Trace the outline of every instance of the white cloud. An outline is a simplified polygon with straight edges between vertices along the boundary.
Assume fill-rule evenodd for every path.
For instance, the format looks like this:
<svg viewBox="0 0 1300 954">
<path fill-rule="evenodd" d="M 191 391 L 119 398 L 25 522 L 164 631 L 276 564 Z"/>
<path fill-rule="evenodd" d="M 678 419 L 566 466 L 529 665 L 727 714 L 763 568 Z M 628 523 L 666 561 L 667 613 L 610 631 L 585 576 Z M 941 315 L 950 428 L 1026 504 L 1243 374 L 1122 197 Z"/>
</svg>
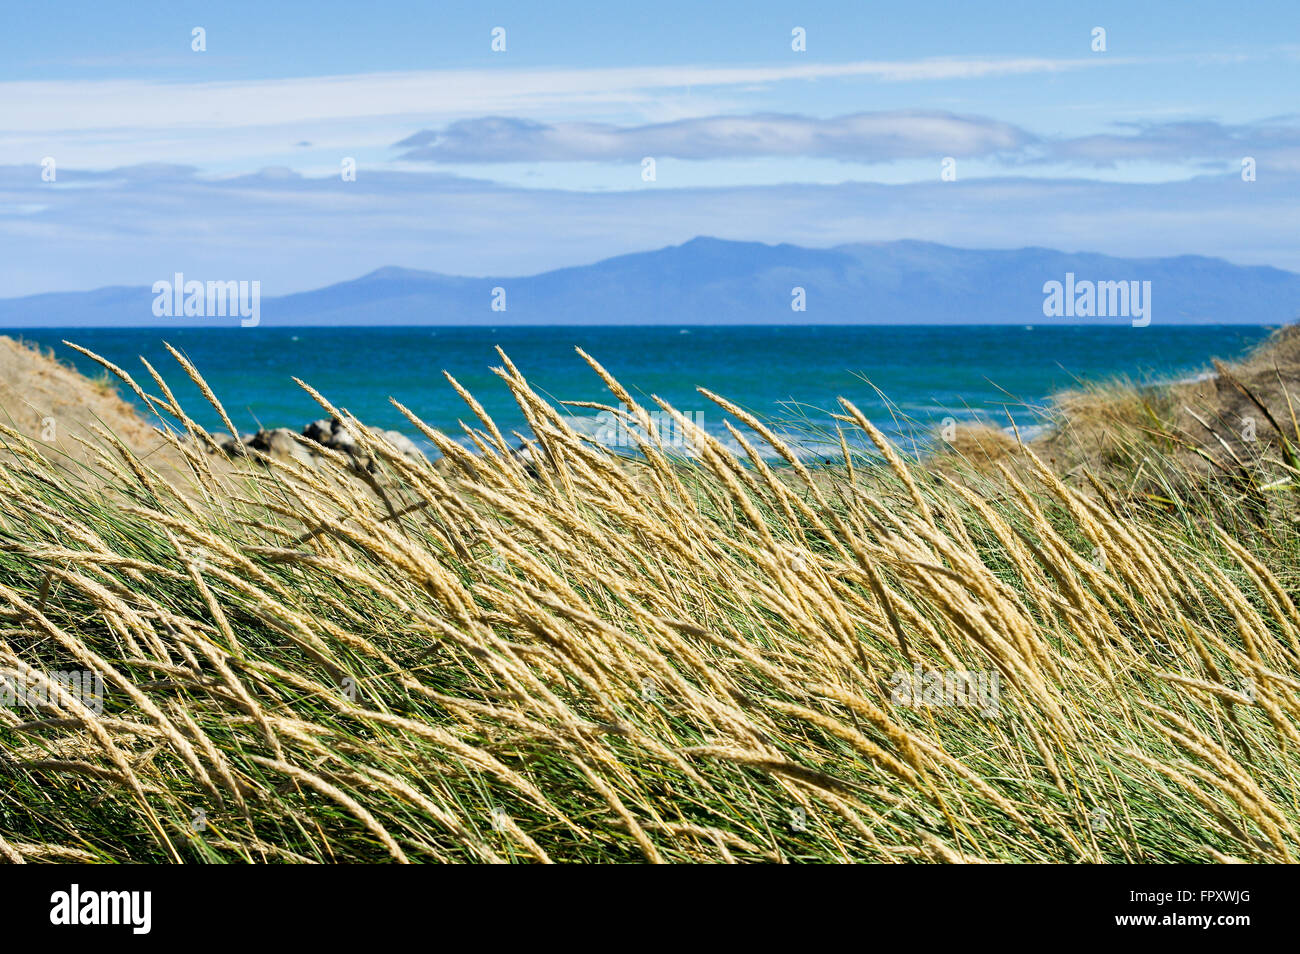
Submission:
<svg viewBox="0 0 1300 954">
<path fill-rule="evenodd" d="M 825 157 L 870 162 L 920 157 L 985 155 L 1023 148 L 1035 138 L 1012 125 L 980 117 L 965 117 L 943 112 L 911 110 L 854 114 L 825 119 L 795 115 L 769 114 L 700 117 L 632 127 L 593 123 L 543 123 L 503 116 L 457 121 L 443 129 L 422 131 L 397 144 L 407 149 L 402 159 L 463 163 L 636 160 L 645 156 L 700 160 L 724 158 L 782 156 Z"/>
<path fill-rule="evenodd" d="M 304 121 L 411 115 L 472 115 L 553 105 L 625 102 L 664 88 L 745 86 L 804 80 L 862 77 L 890 82 L 963 79 L 1068 71 L 1137 62 L 1129 58 L 1091 58 L 1079 59 L 1013 58 L 942 58 L 907 61 L 868 61 L 761 67 L 714 67 L 700 66 L 573 69 L 392 72 L 266 80 L 178 83 L 131 80 L 0 82 L 0 129 L 20 132 L 86 130 L 285 125 Z"/>
<path fill-rule="evenodd" d="M 1065 161 L 1102 167 L 1112 167 L 1122 162 L 1140 160 L 1209 165 L 1238 162 L 1248 155 L 1274 171 L 1300 172 L 1300 116 L 1289 116 L 1252 123 L 1229 125 L 1208 121 L 1150 122 L 1117 124 L 1119 132 L 1098 134 L 1056 141 L 1048 146 L 1042 161 L 1059 162 Z"/>
<path fill-rule="evenodd" d="M 562 115 L 565 120 L 616 116 L 664 120 L 735 108 L 727 99 L 779 84 L 855 78 L 888 82 L 972 79 L 1066 72 L 1138 61 L 1096 57 L 1085 59 L 1011 58 L 943 58 L 906 61 L 868 61 L 744 67 L 654 66 L 621 68 L 389 72 L 263 80 L 171 82 L 135 80 L 0 82 L 0 155 L 15 158 L 57 154 L 65 162 L 99 169 L 145 161 L 232 163 L 240 159 L 267 162 L 294 149 L 297 142 L 348 143 L 353 148 L 382 148 L 399 136 L 392 131 L 491 114 Z"/>
</svg>

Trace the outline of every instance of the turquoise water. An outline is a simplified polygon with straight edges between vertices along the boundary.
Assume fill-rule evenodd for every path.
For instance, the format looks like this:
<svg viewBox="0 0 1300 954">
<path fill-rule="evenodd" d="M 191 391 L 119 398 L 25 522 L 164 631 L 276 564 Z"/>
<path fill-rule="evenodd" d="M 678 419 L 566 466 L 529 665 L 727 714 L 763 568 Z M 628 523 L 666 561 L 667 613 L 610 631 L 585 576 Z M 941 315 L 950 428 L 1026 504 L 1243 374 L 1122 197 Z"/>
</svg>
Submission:
<svg viewBox="0 0 1300 954">
<path fill-rule="evenodd" d="M 59 342 L 66 337 L 148 380 L 136 355 L 143 355 L 165 375 L 192 415 L 210 429 L 222 429 L 219 420 L 160 344 L 165 339 L 188 355 L 214 388 L 240 430 L 285 426 L 299 429 L 322 412 L 290 379 L 296 375 L 366 422 L 411 433 L 411 428 L 387 400 L 392 394 L 433 426 L 459 435 L 457 420 L 472 417 L 440 373 L 446 369 L 471 390 L 505 430 L 523 427 L 523 419 L 505 387 L 489 369 L 501 363 L 493 348 L 499 344 L 535 387 L 558 400 L 611 401 L 601 382 L 574 351 L 575 344 L 592 354 L 635 395 L 658 394 L 683 411 L 696 412 L 709 431 L 720 430 L 724 415 L 693 389 L 700 384 L 766 417 L 822 419 L 839 394 L 848 397 L 876 422 L 900 439 L 932 429 L 948 415 L 962 420 L 977 416 L 1006 426 L 1008 411 L 1022 428 L 1035 424 L 1043 399 L 1056 390 L 1120 374 L 1143 381 L 1184 376 L 1207 368 L 1211 357 L 1232 358 L 1267 335 L 1269 329 L 1255 326 L 1117 327 L 755 326 L 751 327 L 341 328 L 170 329 L 46 329 L 5 332 L 55 349 L 57 355 L 93 375 L 97 367 Z"/>
</svg>

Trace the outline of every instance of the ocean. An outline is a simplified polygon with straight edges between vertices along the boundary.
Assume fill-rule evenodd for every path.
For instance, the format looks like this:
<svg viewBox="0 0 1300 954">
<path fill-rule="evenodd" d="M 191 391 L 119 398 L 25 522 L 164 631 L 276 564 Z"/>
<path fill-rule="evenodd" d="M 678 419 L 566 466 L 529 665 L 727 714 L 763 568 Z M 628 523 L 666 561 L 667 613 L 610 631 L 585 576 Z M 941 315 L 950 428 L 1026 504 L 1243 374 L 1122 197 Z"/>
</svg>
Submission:
<svg viewBox="0 0 1300 954">
<path fill-rule="evenodd" d="M 86 373 L 99 374 L 95 364 L 60 343 L 66 338 L 125 368 L 155 390 L 137 357 L 141 354 L 163 373 L 192 416 L 211 430 L 222 430 L 220 420 L 161 345 L 165 339 L 195 362 L 240 430 L 285 426 L 298 430 L 324 413 L 291 379 L 296 375 L 367 423 L 419 436 L 387 400 L 391 394 L 433 427 L 459 436 L 458 420 L 473 421 L 472 415 L 441 374 L 446 369 L 477 397 L 506 433 L 523 427 L 523 418 L 505 386 L 490 370 L 501 362 L 493 347 L 501 347 L 537 390 L 556 400 L 615 402 L 574 350 L 579 345 L 605 366 L 636 398 L 658 395 L 718 434 L 726 415 L 694 389 L 702 385 L 790 431 L 817 431 L 842 394 L 905 446 L 938 428 L 947 417 L 1031 428 L 1041 425 L 1044 400 L 1060 389 L 1118 376 L 1145 382 L 1177 379 L 1205 370 L 1212 357 L 1234 358 L 1270 333 L 1264 326 L 1093 327 L 1037 326 L 444 327 L 181 329 L 16 329 L 3 332 L 45 346 Z M 574 409 L 589 421 L 595 411 Z"/>
</svg>

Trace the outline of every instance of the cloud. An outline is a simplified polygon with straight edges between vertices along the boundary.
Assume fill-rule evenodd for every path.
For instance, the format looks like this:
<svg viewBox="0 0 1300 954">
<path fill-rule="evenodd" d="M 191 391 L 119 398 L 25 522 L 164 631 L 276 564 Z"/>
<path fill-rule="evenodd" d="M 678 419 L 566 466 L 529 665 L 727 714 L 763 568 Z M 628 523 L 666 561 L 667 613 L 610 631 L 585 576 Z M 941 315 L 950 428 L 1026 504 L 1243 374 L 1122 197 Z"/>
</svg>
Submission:
<svg viewBox="0 0 1300 954">
<path fill-rule="evenodd" d="M 1049 143 L 1038 162 L 1070 162 L 1097 167 L 1114 167 L 1125 161 L 1160 161 L 1178 164 L 1217 165 L 1250 156 L 1276 170 L 1300 172 L 1300 116 L 1287 116 L 1250 123 L 1229 125 L 1210 121 L 1153 122 L 1115 124 L 1121 132 L 1090 135 Z"/>
<path fill-rule="evenodd" d="M 793 58 L 778 65 L 742 66 L 673 65 L 606 68 L 439 70 L 221 81 L 120 79 L 89 81 L 50 80 L 0 82 L 0 154 L 20 163 L 53 154 L 62 166 L 105 169 L 146 162 L 202 165 L 206 170 L 239 171 L 267 164 L 316 165 L 343 155 L 382 162 L 394 140 L 414 129 L 439 130 L 442 137 L 411 146 L 413 155 L 445 161 L 483 155 L 626 157 L 665 154 L 641 148 L 641 141 L 668 142 L 675 155 L 691 155 L 693 134 L 701 138 L 695 154 L 844 156 L 985 155 L 1031 140 L 1026 132 L 990 120 L 932 112 L 863 113 L 823 120 L 784 114 L 741 115 L 760 98 L 779 97 L 785 109 L 834 84 L 842 98 L 846 83 L 951 84 L 1007 77 L 1034 84 L 1040 77 L 1172 62 L 1168 59 L 1107 56 L 1076 58 L 1020 57 L 949 57 L 828 63 Z M 1099 162 L 1131 143 L 1125 131 L 1075 146 L 1079 161 Z M 889 93 L 889 106 L 912 106 L 898 94 Z M 954 95 L 929 103 L 942 107 L 965 98 Z M 928 98 L 947 86 L 933 86 L 922 94 Z"/>
<path fill-rule="evenodd" d="M 829 118 L 769 113 L 685 118 L 668 122 L 632 126 L 575 122 L 545 123 L 521 118 L 487 117 L 454 121 L 443 128 L 420 131 L 396 144 L 402 160 L 471 164 L 577 161 L 631 162 L 647 156 L 695 160 L 718 160 L 760 157 L 828 158 L 868 163 L 944 156 L 992 158 L 1014 164 L 1112 168 L 1135 162 L 1157 163 L 1194 172 L 1235 164 L 1247 155 L 1273 171 L 1300 172 L 1300 117 L 1289 116 L 1233 125 L 1210 121 L 1115 123 L 1113 132 L 1049 140 L 1007 122 L 937 111 L 901 110 L 859 113 Z"/>
<path fill-rule="evenodd" d="M 586 123 L 542 123 L 523 119 L 495 117 L 457 121 L 440 130 L 424 130 L 396 144 L 405 150 L 401 159 L 462 163 L 635 160 L 649 156 L 696 160 L 769 156 L 823 157 L 870 162 L 943 155 L 982 156 L 1025 148 L 1035 137 L 1009 124 L 978 117 L 965 117 L 943 112 L 913 110 L 854 114 L 825 119 L 783 114 L 702 117 L 638 126 Z"/>
<path fill-rule="evenodd" d="M 664 66 L 574 69 L 413 71 L 239 81 L 158 82 L 138 80 L 0 82 L 0 130 L 22 133 L 159 129 L 168 130 L 178 125 L 191 127 L 292 126 L 311 121 L 342 120 L 419 115 L 470 116 L 567 105 L 576 107 L 647 104 L 658 90 L 688 88 L 706 89 L 858 77 L 887 82 L 950 80 L 1063 72 L 1141 62 L 1133 59 L 1095 57 L 1083 59 L 1015 58 L 940 58 L 904 61 L 864 61 L 756 67 Z"/>
<path fill-rule="evenodd" d="M 660 121 L 739 110 L 742 103 L 777 90 L 797 96 L 809 93 L 813 83 L 836 80 L 893 83 L 976 80 L 1107 68 L 1139 61 L 1100 57 L 1084 59 L 950 57 L 933 59 L 834 63 L 788 62 L 781 65 L 736 67 L 685 65 L 608 68 L 439 70 L 221 81 L 164 81 L 124 78 L 90 81 L 52 80 L 0 82 L 0 155 L 21 162 L 55 154 L 61 165 L 106 169 L 142 162 L 200 163 L 209 169 L 300 161 L 310 153 L 294 143 L 312 142 L 311 153 L 380 156 L 395 139 L 411 130 L 492 115 L 526 116 L 541 120 Z"/>
</svg>

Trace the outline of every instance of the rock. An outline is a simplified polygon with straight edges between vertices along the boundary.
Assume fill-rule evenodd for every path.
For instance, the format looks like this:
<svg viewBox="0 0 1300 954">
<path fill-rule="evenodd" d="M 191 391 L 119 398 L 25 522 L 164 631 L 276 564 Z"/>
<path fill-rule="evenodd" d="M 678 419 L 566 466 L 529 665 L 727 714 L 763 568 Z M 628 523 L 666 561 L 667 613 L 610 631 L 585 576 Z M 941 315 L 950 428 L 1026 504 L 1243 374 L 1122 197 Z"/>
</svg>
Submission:
<svg viewBox="0 0 1300 954">
<path fill-rule="evenodd" d="M 321 419 L 308 424 L 302 434 L 325 447 L 351 456 L 356 467 L 371 470 L 373 461 L 358 442 L 354 433 L 338 419 Z M 399 452 L 413 460 L 422 461 L 427 459 L 415 443 L 398 431 L 376 429 L 375 433 L 391 443 Z"/>
<path fill-rule="evenodd" d="M 354 433 L 336 419 L 319 419 L 308 424 L 302 431 L 302 436 L 322 446 L 350 457 L 352 466 L 359 470 L 373 470 L 373 461 L 358 442 Z M 289 428 L 260 429 L 256 434 L 242 435 L 243 445 L 249 449 L 285 461 L 294 460 L 310 466 L 317 464 L 317 455 Z M 398 431 L 375 429 L 374 433 L 392 445 L 400 453 L 413 461 L 427 462 L 428 458 L 410 438 Z M 238 441 L 229 434 L 215 433 L 211 436 L 221 451 L 232 457 L 244 456 Z"/>
<path fill-rule="evenodd" d="M 275 429 L 259 431 L 248 444 L 250 448 L 283 460 L 295 460 L 313 467 L 316 459 L 307 448 L 299 443 L 294 432 L 287 428 L 275 428 Z"/>
<path fill-rule="evenodd" d="M 353 433 L 341 425 L 335 432 L 330 446 L 338 450 L 359 456 L 363 453 Z"/>
<path fill-rule="evenodd" d="M 330 419 L 321 419 L 308 424 L 302 432 L 304 436 L 324 446 L 330 446 L 332 440 L 334 420 Z"/>
</svg>

